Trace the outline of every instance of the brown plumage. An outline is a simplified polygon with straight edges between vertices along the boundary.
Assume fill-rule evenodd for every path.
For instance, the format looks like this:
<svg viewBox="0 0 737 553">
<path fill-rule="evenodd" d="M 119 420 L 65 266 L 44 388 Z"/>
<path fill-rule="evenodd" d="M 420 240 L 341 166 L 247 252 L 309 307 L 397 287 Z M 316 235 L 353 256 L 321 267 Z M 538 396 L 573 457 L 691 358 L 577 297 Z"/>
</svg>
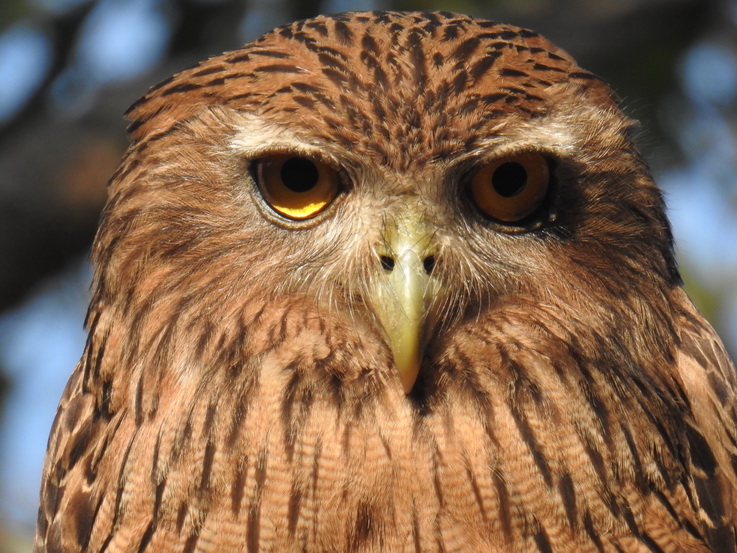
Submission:
<svg viewBox="0 0 737 553">
<path fill-rule="evenodd" d="M 694 309 L 681 287 L 662 198 L 632 140 L 633 123 L 622 115 L 609 88 L 535 32 L 454 14 L 378 12 L 322 17 L 281 27 L 243 48 L 203 62 L 151 90 L 129 110 L 131 146 L 110 184 L 109 199 L 94 247 L 95 272 L 87 348 L 63 395 L 46 458 L 35 552 L 54 552 L 582 552 L 673 553 L 735 552 L 737 442 L 734 369 L 714 331 Z"/>
</svg>

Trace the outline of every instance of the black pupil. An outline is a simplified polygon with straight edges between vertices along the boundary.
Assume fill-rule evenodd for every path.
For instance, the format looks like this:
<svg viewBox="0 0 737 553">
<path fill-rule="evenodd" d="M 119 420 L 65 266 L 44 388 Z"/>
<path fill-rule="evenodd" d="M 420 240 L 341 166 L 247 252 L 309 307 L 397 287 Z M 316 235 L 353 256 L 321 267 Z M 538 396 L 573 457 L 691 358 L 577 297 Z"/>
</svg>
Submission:
<svg viewBox="0 0 737 553">
<path fill-rule="evenodd" d="M 527 183 L 527 174 L 524 168 L 521 164 L 514 162 L 508 162 L 499 166 L 494 172 L 492 179 L 492 185 L 495 191 L 503 197 L 510 198 L 520 193 L 525 187 Z"/>
<path fill-rule="evenodd" d="M 292 157 L 283 163 L 280 174 L 282 182 L 290 191 L 301 193 L 306 192 L 312 189 L 317 183 L 319 179 L 319 173 L 317 168 L 314 163 L 307 159 L 299 157 Z"/>
</svg>

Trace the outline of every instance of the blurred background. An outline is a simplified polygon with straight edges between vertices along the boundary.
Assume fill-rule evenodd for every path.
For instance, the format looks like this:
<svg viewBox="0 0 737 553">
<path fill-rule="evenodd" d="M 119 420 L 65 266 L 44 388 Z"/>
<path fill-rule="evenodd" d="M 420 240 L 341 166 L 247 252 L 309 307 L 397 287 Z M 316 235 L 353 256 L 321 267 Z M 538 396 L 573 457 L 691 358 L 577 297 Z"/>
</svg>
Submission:
<svg viewBox="0 0 737 553">
<path fill-rule="evenodd" d="M 642 146 L 666 195 L 678 245 L 679 261 L 693 298 L 716 327 L 734 356 L 737 344 L 737 0 L 487 0 L 483 1 L 327 0 L 0 0 L 0 553 L 31 551 L 40 473 L 48 432 L 62 389 L 83 348 L 86 335 L 82 327 L 91 275 L 86 257 L 105 196 L 105 184 L 126 146 L 123 111 L 152 84 L 206 57 L 248 42 L 276 25 L 321 13 L 375 9 L 447 9 L 537 29 L 576 57 L 581 64 L 610 82 L 623 100 L 625 111 L 643 122 Z"/>
</svg>

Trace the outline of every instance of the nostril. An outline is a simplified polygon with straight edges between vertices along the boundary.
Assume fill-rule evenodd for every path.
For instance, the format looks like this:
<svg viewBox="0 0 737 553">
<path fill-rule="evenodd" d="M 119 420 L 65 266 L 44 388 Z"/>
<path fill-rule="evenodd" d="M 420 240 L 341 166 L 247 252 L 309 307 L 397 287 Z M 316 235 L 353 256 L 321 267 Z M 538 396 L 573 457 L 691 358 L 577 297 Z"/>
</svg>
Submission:
<svg viewBox="0 0 737 553">
<path fill-rule="evenodd" d="M 436 261 L 434 255 L 430 255 L 423 260 L 423 264 L 425 271 L 428 275 L 431 274 L 435 266 Z"/>
<path fill-rule="evenodd" d="M 383 268 L 387 271 L 392 271 L 394 267 L 395 263 L 394 259 L 391 257 L 383 255 L 380 256 L 380 261 Z"/>
</svg>

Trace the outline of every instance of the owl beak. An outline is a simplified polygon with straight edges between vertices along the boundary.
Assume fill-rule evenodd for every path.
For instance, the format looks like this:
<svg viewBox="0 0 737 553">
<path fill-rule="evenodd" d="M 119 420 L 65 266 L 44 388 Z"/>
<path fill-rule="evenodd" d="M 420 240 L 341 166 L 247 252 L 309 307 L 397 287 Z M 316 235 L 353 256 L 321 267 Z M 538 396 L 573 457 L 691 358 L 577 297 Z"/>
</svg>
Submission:
<svg viewBox="0 0 737 553">
<path fill-rule="evenodd" d="M 432 307 L 442 295 L 439 282 L 432 276 L 436 252 L 432 238 L 433 234 L 429 226 L 419 217 L 410 215 L 397 219 L 384 229 L 383 242 L 376 248 L 381 266 L 370 283 L 369 302 L 371 308 L 384 330 L 390 347 L 404 392 L 410 393 L 417 379 L 429 331 L 433 325 L 431 319 Z"/>
</svg>

